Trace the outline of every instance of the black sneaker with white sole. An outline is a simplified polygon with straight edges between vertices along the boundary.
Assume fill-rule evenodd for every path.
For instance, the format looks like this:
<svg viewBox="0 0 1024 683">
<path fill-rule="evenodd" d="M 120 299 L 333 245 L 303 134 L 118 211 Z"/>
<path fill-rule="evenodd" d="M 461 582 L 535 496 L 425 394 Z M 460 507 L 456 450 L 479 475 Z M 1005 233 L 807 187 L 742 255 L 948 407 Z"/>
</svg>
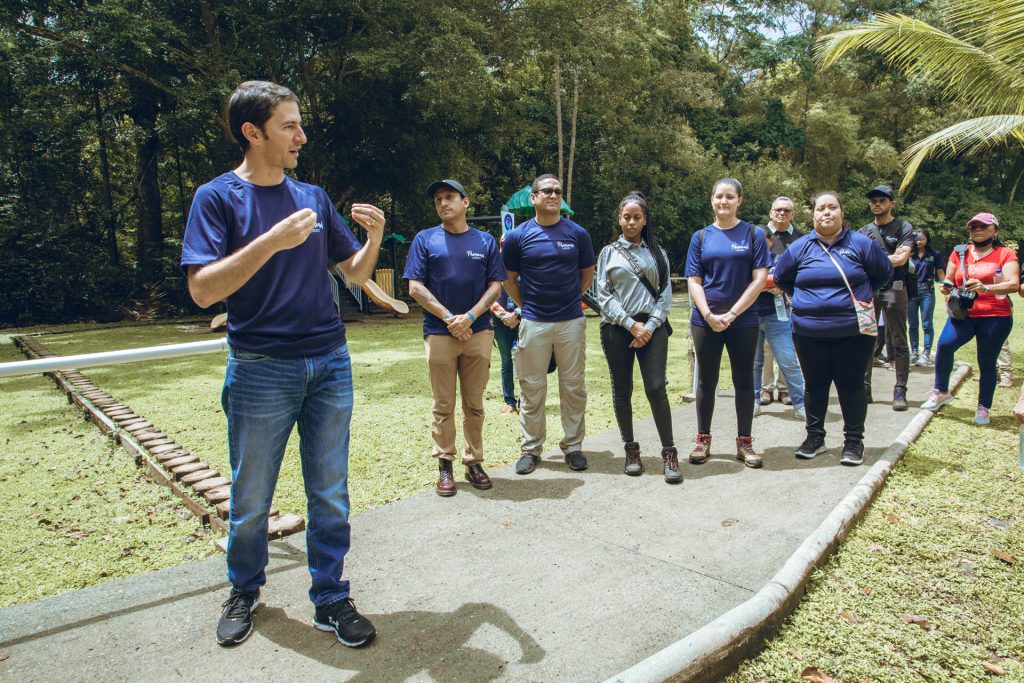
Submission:
<svg viewBox="0 0 1024 683">
<path fill-rule="evenodd" d="M 808 435 L 802 444 L 796 450 L 794 454 L 796 458 L 809 460 L 814 458 L 817 455 L 827 450 L 824 440 L 820 435 Z"/>
<path fill-rule="evenodd" d="M 860 441 L 855 441 L 847 440 L 844 445 L 840 460 L 840 464 L 850 466 L 857 466 L 863 464 L 863 443 Z"/>
<path fill-rule="evenodd" d="M 313 623 L 318 630 L 329 632 L 334 632 L 341 643 L 349 647 L 358 647 L 368 644 L 374 639 L 376 632 L 375 628 L 369 620 L 357 611 L 353 601 L 348 597 L 328 605 L 316 607 Z"/>
<path fill-rule="evenodd" d="M 259 588 L 254 592 L 245 592 L 233 587 L 228 599 L 222 604 L 223 610 L 217 628 L 217 642 L 223 646 L 232 646 L 244 642 L 249 636 L 253 629 L 251 614 L 259 606 Z"/>
</svg>

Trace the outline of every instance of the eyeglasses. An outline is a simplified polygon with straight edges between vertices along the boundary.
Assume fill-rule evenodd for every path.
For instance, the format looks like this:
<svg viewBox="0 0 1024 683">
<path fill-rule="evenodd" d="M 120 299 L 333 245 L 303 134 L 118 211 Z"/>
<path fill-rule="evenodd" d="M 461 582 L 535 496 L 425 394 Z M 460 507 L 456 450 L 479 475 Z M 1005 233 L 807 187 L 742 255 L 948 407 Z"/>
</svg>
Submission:
<svg viewBox="0 0 1024 683">
<path fill-rule="evenodd" d="M 537 194 L 549 196 L 561 197 L 563 192 L 561 188 L 541 188 L 537 190 Z"/>
</svg>

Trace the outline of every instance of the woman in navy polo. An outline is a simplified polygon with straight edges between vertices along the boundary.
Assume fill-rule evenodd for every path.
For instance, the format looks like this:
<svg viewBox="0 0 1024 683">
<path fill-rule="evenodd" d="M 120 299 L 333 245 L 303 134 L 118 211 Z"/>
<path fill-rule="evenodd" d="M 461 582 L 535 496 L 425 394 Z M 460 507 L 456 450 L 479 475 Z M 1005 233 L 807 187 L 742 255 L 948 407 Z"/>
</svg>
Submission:
<svg viewBox="0 0 1024 683">
<path fill-rule="evenodd" d="M 888 257 L 878 244 L 868 236 L 844 228 L 841 201 L 837 192 L 821 192 L 814 200 L 813 213 L 814 231 L 794 241 L 778 260 L 774 272 L 775 285 L 791 296 L 794 342 L 805 380 L 806 439 L 795 452 L 797 458 L 810 459 L 825 450 L 825 420 L 831 384 L 835 384 L 844 422 L 844 443 L 840 463 L 859 466 L 863 460 L 863 437 L 867 406 L 863 371 L 872 353 L 876 337 L 860 332 L 854 301 L 871 302 L 874 291 L 892 279 L 893 269 Z"/>
<path fill-rule="evenodd" d="M 737 211 L 742 202 L 742 186 L 737 179 L 725 178 L 716 182 L 711 199 L 715 221 L 691 237 L 685 272 L 693 308 L 691 330 L 698 370 L 696 393 L 698 432 L 689 460 L 695 465 L 707 461 L 711 442 L 711 427 L 723 348 L 728 350 L 735 393 L 737 420 L 736 457 L 748 467 L 762 467 L 762 457 L 753 449 L 751 433 L 754 400 L 753 367 L 759 328 L 759 313 L 751 307 L 765 286 L 769 261 L 769 252 L 764 232 L 737 217 Z"/>
<path fill-rule="evenodd" d="M 908 313 L 911 354 L 910 362 L 922 366 L 930 365 L 933 337 L 933 318 L 935 303 L 935 282 L 945 279 L 944 264 L 938 251 L 932 247 L 929 233 L 924 229 L 917 229 L 915 235 L 915 248 L 910 256 L 915 268 L 917 291 L 917 298 L 910 299 Z M 919 342 L 919 325 L 923 333 L 922 352 L 918 356 Z"/>
</svg>

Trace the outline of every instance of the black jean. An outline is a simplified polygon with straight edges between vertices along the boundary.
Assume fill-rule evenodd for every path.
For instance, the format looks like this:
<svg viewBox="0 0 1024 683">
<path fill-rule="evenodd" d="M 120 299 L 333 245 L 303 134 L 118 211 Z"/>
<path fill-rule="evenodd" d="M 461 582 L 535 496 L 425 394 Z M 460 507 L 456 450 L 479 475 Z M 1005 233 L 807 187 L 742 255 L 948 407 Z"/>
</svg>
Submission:
<svg viewBox="0 0 1024 683">
<path fill-rule="evenodd" d="M 753 417 L 754 399 L 753 370 L 759 327 L 728 328 L 722 332 L 715 332 L 710 328 L 691 324 L 691 333 L 693 340 L 698 370 L 698 385 L 696 389 L 698 433 L 710 434 L 723 349 L 727 349 L 730 361 L 732 378 L 735 391 L 735 405 L 737 417 L 737 435 L 750 437 Z"/>
<path fill-rule="evenodd" d="M 639 349 L 628 348 L 633 336 L 629 331 L 618 325 L 605 324 L 600 327 L 601 344 L 608 363 L 611 380 L 613 408 L 623 442 L 627 443 L 635 441 L 633 429 L 632 404 L 634 358 L 638 362 L 645 391 L 663 447 L 674 446 L 671 411 L 667 395 L 667 357 L 668 335 L 663 325 L 656 329 L 648 343 Z"/>
<path fill-rule="evenodd" d="M 825 436 L 825 421 L 831 385 L 835 385 L 844 422 L 844 436 L 848 441 L 862 442 L 867 409 L 866 390 L 862 368 L 870 361 L 876 338 L 861 334 L 837 338 L 810 337 L 794 333 L 794 342 L 804 375 L 805 391 L 806 430 L 808 435 Z"/>
</svg>

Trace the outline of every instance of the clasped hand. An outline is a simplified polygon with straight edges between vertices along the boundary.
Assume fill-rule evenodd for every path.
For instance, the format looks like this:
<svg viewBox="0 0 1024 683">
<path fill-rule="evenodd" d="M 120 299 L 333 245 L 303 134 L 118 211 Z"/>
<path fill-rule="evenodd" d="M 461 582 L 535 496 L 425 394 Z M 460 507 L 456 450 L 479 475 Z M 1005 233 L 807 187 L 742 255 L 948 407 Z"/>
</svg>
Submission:
<svg viewBox="0 0 1024 683">
<path fill-rule="evenodd" d="M 650 341 L 652 334 L 641 322 L 634 322 L 631 327 L 630 331 L 634 338 L 630 343 L 629 348 L 642 348 Z"/>
<path fill-rule="evenodd" d="M 465 341 L 469 339 L 473 333 L 471 320 L 467 314 L 453 315 L 447 322 L 447 329 L 451 335 L 460 341 Z"/>
</svg>

